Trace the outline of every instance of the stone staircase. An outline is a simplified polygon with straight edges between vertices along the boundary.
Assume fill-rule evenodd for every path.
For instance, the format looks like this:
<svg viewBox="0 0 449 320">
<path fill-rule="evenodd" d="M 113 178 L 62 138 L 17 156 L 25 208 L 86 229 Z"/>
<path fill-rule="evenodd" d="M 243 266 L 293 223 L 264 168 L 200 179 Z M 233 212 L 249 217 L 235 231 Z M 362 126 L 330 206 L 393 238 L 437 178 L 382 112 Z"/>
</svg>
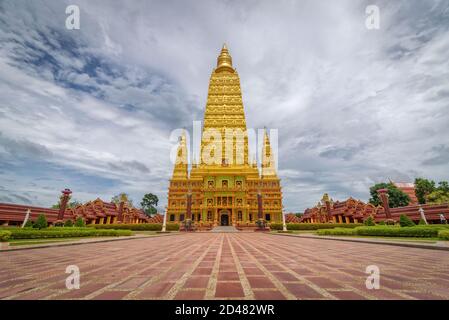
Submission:
<svg viewBox="0 0 449 320">
<path fill-rule="evenodd" d="M 219 233 L 232 232 L 240 232 L 233 226 L 216 226 L 210 231 L 213 232 Z"/>
</svg>

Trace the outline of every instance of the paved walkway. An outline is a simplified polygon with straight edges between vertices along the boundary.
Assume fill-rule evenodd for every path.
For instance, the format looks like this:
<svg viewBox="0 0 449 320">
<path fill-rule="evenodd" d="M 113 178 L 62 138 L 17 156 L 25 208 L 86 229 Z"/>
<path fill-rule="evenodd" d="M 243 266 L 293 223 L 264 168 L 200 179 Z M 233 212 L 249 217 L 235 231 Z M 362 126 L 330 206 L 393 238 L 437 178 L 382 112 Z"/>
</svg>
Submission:
<svg viewBox="0 0 449 320">
<path fill-rule="evenodd" d="M 449 299 L 449 252 L 361 243 L 277 236 L 255 233 L 199 233 L 89 244 L 65 247 L 57 247 L 18 251 L 0 252 L 0 299 L 7 299 L 322 299 Z M 81 289 L 69 290 L 65 288 L 66 270 L 67 265 L 77 265 L 81 273 Z M 367 290 L 365 284 L 366 277 L 365 270 L 368 265 L 377 265 L 380 269 L 380 290 Z"/>
</svg>

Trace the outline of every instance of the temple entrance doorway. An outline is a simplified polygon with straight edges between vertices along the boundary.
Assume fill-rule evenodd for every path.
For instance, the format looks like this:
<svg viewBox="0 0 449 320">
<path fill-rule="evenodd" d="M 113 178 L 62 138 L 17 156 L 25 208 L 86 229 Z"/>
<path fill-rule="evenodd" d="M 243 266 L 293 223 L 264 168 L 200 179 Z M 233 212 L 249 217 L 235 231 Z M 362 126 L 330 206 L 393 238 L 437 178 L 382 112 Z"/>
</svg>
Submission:
<svg viewBox="0 0 449 320">
<path fill-rule="evenodd" d="M 221 213 L 220 218 L 220 225 L 223 226 L 229 226 L 229 214 L 226 210 L 225 212 Z"/>
</svg>

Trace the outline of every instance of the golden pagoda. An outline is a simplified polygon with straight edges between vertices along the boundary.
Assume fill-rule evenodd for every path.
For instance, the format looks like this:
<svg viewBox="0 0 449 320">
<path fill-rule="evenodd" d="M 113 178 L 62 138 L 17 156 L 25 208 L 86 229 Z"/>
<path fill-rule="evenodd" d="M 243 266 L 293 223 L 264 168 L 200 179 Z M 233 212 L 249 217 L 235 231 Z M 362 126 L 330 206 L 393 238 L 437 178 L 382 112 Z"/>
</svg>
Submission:
<svg viewBox="0 0 449 320">
<path fill-rule="evenodd" d="M 267 132 L 264 131 L 260 173 L 255 160 L 250 162 L 248 158 L 248 138 L 239 77 L 232 64 L 232 59 L 225 44 L 217 60 L 217 67 L 213 70 L 210 80 L 202 134 L 199 161 L 193 160 L 190 172 L 188 165 L 188 151 L 185 134 L 180 139 L 173 174 L 169 184 L 167 215 L 167 221 L 181 223 L 188 220 L 196 229 L 206 229 L 216 226 L 255 227 L 256 220 L 263 220 L 267 223 L 282 223 L 282 193 Z"/>
</svg>

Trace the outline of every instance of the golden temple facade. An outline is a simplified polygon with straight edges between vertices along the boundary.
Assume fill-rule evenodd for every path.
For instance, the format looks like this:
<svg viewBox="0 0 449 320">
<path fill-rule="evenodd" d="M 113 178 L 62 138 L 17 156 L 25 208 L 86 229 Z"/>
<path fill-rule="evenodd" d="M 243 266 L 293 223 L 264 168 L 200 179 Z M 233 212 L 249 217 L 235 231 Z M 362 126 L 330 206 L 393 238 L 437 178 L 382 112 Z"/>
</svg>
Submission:
<svg viewBox="0 0 449 320">
<path fill-rule="evenodd" d="M 260 169 L 255 160 L 249 161 L 248 137 L 239 77 L 232 64 L 232 59 L 225 44 L 217 60 L 217 66 L 213 71 L 210 79 L 201 140 L 199 161 L 193 160 L 190 171 L 188 163 L 188 149 L 185 134 L 180 139 L 173 174 L 170 180 L 168 195 L 167 222 L 182 222 L 190 219 L 195 227 L 208 227 L 232 225 L 238 227 L 254 227 L 257 220 L 263 220 L 267 223 L 282 223 L 282 195 L 280 181 L 276 171 L 274 157 L 267 133 L 264 129 L 263 143 Z"/>
</svg>

